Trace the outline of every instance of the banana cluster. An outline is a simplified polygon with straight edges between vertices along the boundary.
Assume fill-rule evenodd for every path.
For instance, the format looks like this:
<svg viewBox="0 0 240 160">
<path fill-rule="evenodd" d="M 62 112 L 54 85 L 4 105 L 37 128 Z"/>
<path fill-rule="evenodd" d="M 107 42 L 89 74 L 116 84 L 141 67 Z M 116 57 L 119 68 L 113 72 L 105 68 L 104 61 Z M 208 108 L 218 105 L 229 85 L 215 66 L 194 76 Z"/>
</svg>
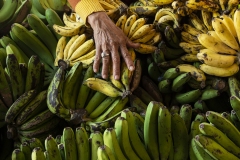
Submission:
<svg viewBox="0 0 240 160">
<path fill-rule="evenodd" d="M 235 159 L 239 159 L 240 155 L 239 154 L 239 148 L 240 146 L 238 138 L 235 136 L 239 136 L 240 132 L 239 131 L 230 120 L 223 116 L 219 113 L 213 111 L 209 111 L 205 113 L 206 117 L 209 122 L 204 121 L 206 122 L 199 121 L 201 122 L 193 121 L 192 124 L 192 133 L 190 138 L 190 142 L 189 156 L 193 158 L 213 159 L 230 158 Z M 213 152 L 216 148 L 219 152 Z"/>
<path fill-rule="evenodd" d="M 197 58 L 203 63 L 199 66 L 201 70 L 210 75 L 213 75 L 221 77 L 226 77 L 231 76 L 235 74 L 239 71 L 238 59 L 239 43 L 240 43 L 239 38 L 240 33 L 239 32 L 239 27 L 240 21 L 238 17 L 240 16 L 240 12 L 238 8 L 234 13 L 233 17 L 229 17 L 228 15 L 224 15 L 220 18 L 216 17 L 211 20 L 213 31 L 207 33 L 199 34 L 197 38 L 201 44 L 207 49 L 200 50 L 197 54 Z"/>
<path fill-rule="evenodd" d="M 22 0 L 24 1 L 18 0 L 15 0 L 11 1 L 2 1 L 0 9 L 0 36 L 2 36 L 8 33 L 10 31 L 12 23 L 22 23 L 27 16 L 30 12 L 32 5 L 30 0 Z"/>
<path fill-rule="evenodd" d="M 161 39 L 161 33 L 155 30 L 154 25 L 150 23 L 149 25 L 147 22 L 147 18 L 141 17 L 138 16 L 140 15 L 134 12 L 134 14 L 128 15 L 129 14 L 124 14 L 118 18 L 118 19 L 116 22 L 116 27 L 117 25 L 132 42 L 140 43 L 140 47 L 137 49 L 134 50 L 142 54 L 149 54 L 155 51 L 156 49 L 155 43 L 156 45 Z"/>
</svg>

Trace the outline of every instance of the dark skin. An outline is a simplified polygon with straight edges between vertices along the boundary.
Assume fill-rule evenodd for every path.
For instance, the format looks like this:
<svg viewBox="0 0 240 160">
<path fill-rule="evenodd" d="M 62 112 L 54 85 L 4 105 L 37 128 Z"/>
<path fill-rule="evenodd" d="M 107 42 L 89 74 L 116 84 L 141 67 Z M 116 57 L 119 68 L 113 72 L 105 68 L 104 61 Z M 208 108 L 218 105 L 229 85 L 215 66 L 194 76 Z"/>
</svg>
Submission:
<svg viewBox="0 0 240 160">
<path fill-rule="evenodd" d="M 109 75 L 109 68 L 111 60 L 113 64 L 113 74 L 115 79 L 119 80 L 120 78 L 120 56 L 122 56 L 125 61 L 127 65 L 129 70 L 133 71 L 135 69 L 133 61 L 132 61 L 129 53 L 127 48 L 138 48 L 140 44 L 131 42 L 121 29 L 116 26 L 114 22 L 110 19 L 106 13 L 107 12 L 94 12 L 87 17 L 87 21 L 89 24 L 93 29 L 94 33 L 94 37 L 96 49 L 96 56 L 94 61 L 93 68 L 95 73 L 99 72 L 99 69 L 102 61 L 102 70 L 101 74 L 103 79 L 107 79 Z M 75 7 L 78 1 L 79 0 L 69 0 L 69 2 L 73 8 Z M 103 51 L 109 54 L 111 56 L 107 56 L 103 58 L 102 59 L 101 54 Z"/>
</svg>

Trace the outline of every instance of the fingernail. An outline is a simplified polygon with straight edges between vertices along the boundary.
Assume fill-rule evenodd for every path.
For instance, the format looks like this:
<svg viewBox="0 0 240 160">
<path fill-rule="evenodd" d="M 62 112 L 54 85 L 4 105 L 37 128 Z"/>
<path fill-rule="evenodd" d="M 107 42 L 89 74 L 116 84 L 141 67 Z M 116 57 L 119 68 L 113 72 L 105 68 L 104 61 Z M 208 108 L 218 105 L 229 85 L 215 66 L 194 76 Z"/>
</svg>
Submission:
<svg viewBox="0 0 240 160">
<path fill-rule="evenodd" d="M 130 66 L 130 70 L 133 71 L 135 69 L 134 66 Z"/>
<path fill-rule="evenodd" d="M 116 81 L 117 80 L 120 78 L 119 75 L 115 75 L 114 77 Z"/>
</svg>

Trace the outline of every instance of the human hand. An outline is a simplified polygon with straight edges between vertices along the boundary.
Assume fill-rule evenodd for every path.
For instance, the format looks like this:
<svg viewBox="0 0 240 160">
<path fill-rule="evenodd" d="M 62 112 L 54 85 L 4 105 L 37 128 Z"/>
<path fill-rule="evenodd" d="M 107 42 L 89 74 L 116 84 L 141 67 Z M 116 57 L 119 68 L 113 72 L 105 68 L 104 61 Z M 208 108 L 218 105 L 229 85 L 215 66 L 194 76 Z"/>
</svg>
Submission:
<svg viewBox="0 0 240 160">
<path fill-rule="evenodd" d="M 89 15 L 87 20 L 93 29 L 96 49 L 96 53 L 95 60 L 93 66 L 94 72 L 98 72 L 101 61 L 102 61 L 102 73 L 101 71 L 102 78 L 107 79 L 108 77 L 109 68 L 110 64 L 110 58 L 112 59 L 113 69 L 113 74 L 115 79 L 120 79 L 120 59 L 119 50 L 129 70 L 133 71 L 135 68 L 134 63 L 131 58 L 129 53 L 127 47 L 138 48 L 140 44 L 131 42 L 121 29 L 117 27 L 114 23 L 108 16 L 105 12 L 97 12 L 90 15 Z M 101 57 L 101 54 L 104 52 L 110 55 L 110 56 Z"/>
</svg>

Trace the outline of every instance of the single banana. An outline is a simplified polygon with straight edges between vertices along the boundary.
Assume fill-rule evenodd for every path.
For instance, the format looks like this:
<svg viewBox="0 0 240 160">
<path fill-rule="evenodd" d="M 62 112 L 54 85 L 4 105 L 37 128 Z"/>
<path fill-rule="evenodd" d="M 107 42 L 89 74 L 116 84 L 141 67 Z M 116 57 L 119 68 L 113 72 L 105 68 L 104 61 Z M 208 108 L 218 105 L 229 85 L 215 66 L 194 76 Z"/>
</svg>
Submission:
<svg viewBox="0 0 240 160">
<path fill-rule="evenodd" d="M 199 99 L 202 93 L 203 92 L 199 89 L 196 89 L 188 91 L 181 93 L 177 93 L 175 96 L 176 101 L 181 104 L 185 104 L 189 103 L 194 102 Z"/>
<path fill-rule="evenodd" d="M 238 52 L 227 45 L 223 42 L 218 40 L 218 39 L 214 37 L 209 34 L 200 34 L 197 36 L 200 43 L 205 47 L 214 51 L 221 53 L 236 55 L 237 53 Z"/>
<path fill-rule="evenodd" d="M 75 136 L 77 149 L 78 159 L 83 159 L 90 160 L 90 148 L 88 140 L 89 136 L 88 136 L 87 132 L 84 127 L 77 127 L 75 131 Z"/>
<path fill-rule="evenodd" d="M 66 46 L 67 42 L 67 40 L 65 36 L 60 36 L 62 37 L 58 40 L 56 48 L 56 57 L 54 63 L 55 66 L 58 66 L 58 62 L 59 60 L 63 60 L 64 58 L 64 50 Z"/>
<path fill-rule="evenodd" d="M 233 18 L 232 18 L 228 15 L 225 14 L 221 15 L 221 16 L 223 24 L 228 28 L 228 29 L 235 38 L 237 38 L 237 34 L 236 30 L 234 26 L 234 23 Z"/>
<path fill-rule="evenodd" d="M 237 33 L 238 42 L 240 43 L 240 32 L 238 28 L 240 24 L 240 17 L 239 19 L 240 13 L 240 9 L 238 9 L 234 12 L 233 16 L 233 20 L 235 29 Z"/>
<path fill-rule="evenodd" d="M 31 159 L 34 160 L 44 160 L 45 158 L 45 157 L 43 149 L 39 148 L 41 147 L 37 147 L 32 150 Z"/>
<path fill-rule="evenodd" d="M 91 147 L 90 145 L 91 150 L 90 155 L 91 153 L 91 160 L 96 160 L 98 159 L 98 155 L 97 150 L 98 152 L 98 147 L 102 146 L 104 144 L 103 141 L 103 136 L 101 132 L 97 131 L 93 132 L 90 134 L 91 141 L 90 139 L 91 143 L 90 141 L 91 145 L 90 143 Z"/>
<path fill-rule="evenodd" d="M 233 49 L 238 50 L 239 50 L 239 46 L 237 41 L 233 35 L 231 34 L 230 30 L 228 30 L 227 26 L 221 21 L 223 20 L 219 18 L 215 18 L 213 19 L 212 20 L 212 24 L 213 28 L 220 39 L 227 45 Z"/>
<path fill-rule="evenodd" d="M 77 160 L 77 149 L 75 137 L 75 134 L 72 128 L 70 127 L 65 127 L 63 130 L 62 139 L 64 147 L 65 157 L 66 160 Z"/>
<path fill-rule="evenodd" d="M 84 28 L 82 27 L 74 27 L 76 28 L 66 26 L 62 26 L 57 24 L 53 24 L 53 28 L 55 32 L 62 36 L 64 36 L 69 37 L 74 36 L 80 33 L 80 29 Z"/>
<path fill-rule="evenodd" d="M 69 18 L 71 17 L 66 14 L 68 13 L 63 13 L 63 21 L 65 25 L 69 27 L 76 28 L 81 27 L 79 26 L 84 25 L 83 23 L 75 21 Z"/>
<path fill-rule="evenodd" d="M 235 74 L 239 71 L 239 65 L 236 63 L 232 64 L 231 66 L 223 68 L 216 67 L 205 64 L 201 64 L 200 66 L 200 70 L 201 70 L 205 73 L 211 75 L 222 77 L 227 77 L 231 76 Z"/>
<path fill-rule="evenodd" d="M 133 24 L 137 19 L 138 18 L 136 14 L 132 14 L 132 15 L 128 17 L 126 21 L 124 26 L 123 31 L 126 36 L 128 36 L 130 29 Z"/>
<path fill-rule="evenodd" d="M 215 31 L 208 31 L 207 33 L 218 40 L 219 41 L 221 41 L 221 39 L 220 39 Z"/>
<path fill-rule="evenodd" d="M 153 24 L 145 24 L 139 28 L 133 33 L 131 37 L 130 38 L 129 36 L 130 40 L 135 40 L 139 38 L 144 36 L 144 35 L 148 34 L 149 31 L 153 29 Z"/>
<path fill-rule="evenodd" d="M 191 13 L 189 16 L 191 22 L 195 28 L 203 32 L 204 33 L 206 33 L 208 30 L 206 26 L 205 26 L 203 21 L 194 13 Z"/>
<path fill-rule="evenodd" d="M 31 160 L 31 153 L 32 151 L 28 142 L 23 142 L 22 144 L 21 142 L 20 149 L 23 153 L 24 154 L 25 160 Z"/>
<path fill-rule="evenodd" d="M 202 31 L 197 29 L 198 28 L 195 28 L 188 24 L 183 24 L 183 29 L 186 33 L 187 32 L 192 35 L 195 36 L 199 34 L 204 33 Z"/>
<path fill-rule="evenodd" d="M 70 47 L 71 47 L 74 42 L 76 42 L 76 39 L 80 36 L 78 34 L 73 36 L 69 39 L 69 42 L 68 40 L 64 48 L 64 54 L 63 52 L 64 58 L 64 60 L 68 60 L 70 56 L 71 55 L 68 55 Z"/>
<path fill-rule="evenodd" d="M 153 29 L 149 31 L 147 35 L 144 35 L 144 36 L 137 39 L 133 40 L 133 42 L 138 43 L 144 43 L 144 44 L 151 40 L 152 38 L 153 40 L 153 38 L 156 34 L 157 33 L 155 29 Z"/>
<path fill-rule="evenodd" d="M 186 53 L 191 54 L 195 54 L 196 55 L 199 51 L 201 49 L 206 48 L 201 44 L 193 44 L 186 42 L 180 42 L 179 45 Z"/>
<path fill-rule="evenodd" d="M 130 91 L 132 92 L 139 86 L 141 78 L 142 72 L 141 62 L 140 59 L 136 59 L 135 64 L 135 69 L 133 73 L 131 82 L 130 87 Z"/>
<path fill-rule="evenodd" d="M 157 47 L 153 44 L 155 43 L 151 44 L 146 44 L 140 43 L 140 46 L 134 50 L 142 54 L 150 54 L 155 52 L 156 49 L 157 51 Z"/>
<path fill-rule="evenodd" d="M 0 15 L 1 15 L 0 18 L 1 19 L 0 21 L 1 25 L 2 23 L 6 23 L 8 19 L 9 20 L 12 17 L 17 9 L 18 5 L 18 1 L 16 0 L 12 0 L 14 1 L 3 1 L 3 5 L 1 6 Z"/>
<path fill-rule="evenodd" d="M 182 31 L 181 34 L 181 36 L 182 40 L 191 44 L 200 44 L 197 37 L 192 35 L 187 32 Z"/>
<path fill-rule="evenodd" d="M 48 158 L 53 160 L 57 160 L 61 159 L 61 155 L 59 149 L 58 151 L 58 146 L 56 145 L 58 145 L 55 140 L 50 134 L 45 140 L 45 148 L 48 155 Z"/>
<path fill-rule="evenodd" d="M 155 5 L 160 5 L 161 6 L 162 5 L 166 5 L 170 4 L 175 0 L 152 0 L 154 1 L 150 1 Z"/>
<path fill-rule="evenodd" d="M 174 79 L 172 82 L 171 89 L 172 91 L 177 92 L 181 91 L 184 87 L 184 83 L 185 84 L 190 80 L 192 76 L 190 72 L 184 72 L 186 73 L 181 73 L 180 75 L 175 78 Z"/>
<path fill-rule="evenodd" d="M 124 15 L 120 16 L 116 23 L 116 26 L 120 28 L 122 30 L 124 30 L 124 27 L 127 20 L 127 14 L 122 14 Z"/>
<path fill-rule="evenodd" d="M 198 60 L 197 55 L 188 53 L 189 54 L 186 54 L 180 57 L 180 59 L 184 61 L 185 62 L 199 62 L 199 58 Z"/>
</svg>

